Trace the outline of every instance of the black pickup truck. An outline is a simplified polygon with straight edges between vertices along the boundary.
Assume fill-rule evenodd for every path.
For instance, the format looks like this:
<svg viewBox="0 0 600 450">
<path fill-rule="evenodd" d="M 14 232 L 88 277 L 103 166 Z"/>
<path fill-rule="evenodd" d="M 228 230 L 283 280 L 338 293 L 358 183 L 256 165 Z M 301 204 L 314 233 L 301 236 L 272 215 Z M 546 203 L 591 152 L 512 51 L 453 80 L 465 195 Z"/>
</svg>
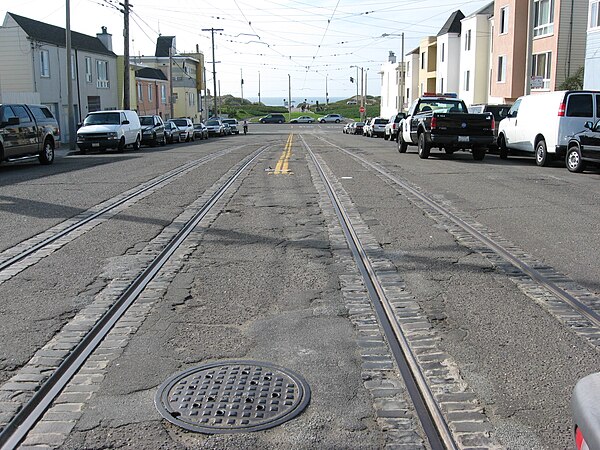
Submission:
<svg viewBox="0 0 600 450">
<path fill-rule="evenodd" d="M 41 105 L 11 104 L 0 104 L 0 162 L 27 159 L 37 157 L 41 164 L 51 164 L 54 160 L 54 152 L 60 143 L 60 135 L 58 123 L 47 106 Z"/>
<path fill-rule="evenodd" d="M 429 157 L 431 149 L 436 147 L 442 149 L 450 155 L 459 150 L 471 149 L 474 160 L 484 160 L 486 148 L 494 142 L 494 135 L 495 121 L 491 113 L 477 114 L 469 114 L 465 103 L 457 98 L 437 95 L 433 96 L 426 95 L 414 101 L 409 110 L 406 118 L 399 123 L 398 146 L 398 151 L 402 153 L 406 152 L 408 145 L 417 145 L 419 157 L 425 159 Z"/>
</svg>

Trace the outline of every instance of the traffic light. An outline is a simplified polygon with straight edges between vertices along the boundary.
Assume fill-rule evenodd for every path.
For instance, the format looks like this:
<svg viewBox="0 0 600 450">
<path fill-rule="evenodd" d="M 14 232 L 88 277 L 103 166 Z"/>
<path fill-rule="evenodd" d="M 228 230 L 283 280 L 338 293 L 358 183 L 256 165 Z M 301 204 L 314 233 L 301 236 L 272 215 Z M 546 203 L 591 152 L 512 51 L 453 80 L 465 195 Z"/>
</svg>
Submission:
<svg viewBox="0 0 600 450">
<path fill-rule="evenodd" d="M 350 82 L 353 83 L 354 83 L 354 78 L 352 77 L 350 77 Z"/>
</svg>

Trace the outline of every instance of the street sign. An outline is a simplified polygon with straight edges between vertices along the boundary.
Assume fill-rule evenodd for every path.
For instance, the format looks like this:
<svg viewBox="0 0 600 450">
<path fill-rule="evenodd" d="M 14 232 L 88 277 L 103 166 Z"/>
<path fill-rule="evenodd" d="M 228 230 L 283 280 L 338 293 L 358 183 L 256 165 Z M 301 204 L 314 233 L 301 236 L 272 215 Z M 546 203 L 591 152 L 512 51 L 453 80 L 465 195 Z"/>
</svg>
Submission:
<svg viewBox="0 0 600 450">
<path fill-rule="evenodd" d="M 542 76 L 531 76 L 530 87 L 532 89 L 542 89 L 544 86 L 544 81 Z"/>
<path fill-rule="evenodd" d="M 361 113 L 364 113 L 365 111 L 365 109 L 362 105 L 359 109 L 360 114 Z"/>
</svg>

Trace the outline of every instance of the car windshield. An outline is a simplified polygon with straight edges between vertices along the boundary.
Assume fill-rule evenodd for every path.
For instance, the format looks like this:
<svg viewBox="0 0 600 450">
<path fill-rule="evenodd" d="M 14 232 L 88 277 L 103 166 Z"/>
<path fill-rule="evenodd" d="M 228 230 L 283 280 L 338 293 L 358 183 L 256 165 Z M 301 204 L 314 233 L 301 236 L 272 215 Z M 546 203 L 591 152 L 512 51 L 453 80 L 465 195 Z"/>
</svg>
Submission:
<svg viewBox="0 0 600 450">
<path fill-rule="evenodd" d="M 173 119 L 173 121 L 172 122 L 176 124 L 178 126 L 188 126 L 188 124 L 187 120 L 183 119 Z"/>
<path fill-rule="evenodd" d="M 511 106 L 505 105 L 501 106 L 488 106 L 487 108 L 487 112 L 489 112 L 493 114 L 495 120 L 498 122 L 506 117 Z"/>
<path fill-rule="evenodd" d="M 225 119 L 224 118 L 223 123 L 232 124 L 234 124 L 238 122 L 234 119 Z"/>
<path fill-rule="evenodd" d="M 194 129 L 202 129 L 203 125 L 202 127 L 202 124 L 194 124 Z"/>
<path fill-rule="evenodd" d="M 88 115 L 85 119 L 83 124 L 84 126 L 91 125 L 120 125 L 121 123 L 120 119 L 121 115 L 117 112 L 105 113 L 96 113 Z"/>
<path fill-rule="evenodd" d="M 141 116 L 140 119 L 140 124 L 143 125 L 153 125 L 154 123 L 153 117 L 151 116 Z"/>
<path fill-rule="evenodd" d="M 354 125 L 358 127 L 363 127 L 364 125 L 364 123 L 362 122 L 358 122 Z"/>
<path fill-rule="evenodd" d="M 207 123 L 208 126 L 216 126 L 220 125 L 219 121 L 215 120 L 209 120 Z"/>
<path fill-rule="evenodd" d="M 388 120 L 386 119 L 375 119 L 374 122 L 374 124 L 387 124 L 388 122 Z"/>
<path fill-rule="evenodd" d="M 425 100 L 420 102 L 417 113 L 422 112 L 426 112 L 431 111 L 441 113 L 466 113 L 463 103 L 461 101 L 446 99 L 434 99 L 430 100 Z"/>
</svg>

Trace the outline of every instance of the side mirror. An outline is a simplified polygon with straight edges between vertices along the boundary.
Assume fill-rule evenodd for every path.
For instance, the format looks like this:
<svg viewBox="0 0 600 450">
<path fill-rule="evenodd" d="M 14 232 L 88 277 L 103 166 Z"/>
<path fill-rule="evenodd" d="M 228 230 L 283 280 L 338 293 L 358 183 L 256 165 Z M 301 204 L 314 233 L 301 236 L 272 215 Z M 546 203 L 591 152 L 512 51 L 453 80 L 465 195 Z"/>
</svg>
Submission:
<svg viewBox="0 0 600 450">
<path fill-rule="evenodd" d="M 8 118 L 8 125 L 12 125 L 12 126 L 21 124 L 20 123 L 20 119 L 17 117 L 12 117 Z"/>
<path fill-rule="evenodd" d="M 130 121 L 128 120 L 124 120 L 123 122 L 122 120 L 122 125 L 126 125 L 130 124 Z"/>
<path fill-rule="evenodd" d="M 80 128 L 84 125 L 82 124 L 84 123 L 80 122 L 78 123 L 77 124 L 77 128 Z"/>
<path fill-rule="evenodd" d="M 584 129 L 585 128 L 592 130 L 594 129 L 594 125 L 592 121 L 586 121 L 584 125 Z"/>
</svg>

